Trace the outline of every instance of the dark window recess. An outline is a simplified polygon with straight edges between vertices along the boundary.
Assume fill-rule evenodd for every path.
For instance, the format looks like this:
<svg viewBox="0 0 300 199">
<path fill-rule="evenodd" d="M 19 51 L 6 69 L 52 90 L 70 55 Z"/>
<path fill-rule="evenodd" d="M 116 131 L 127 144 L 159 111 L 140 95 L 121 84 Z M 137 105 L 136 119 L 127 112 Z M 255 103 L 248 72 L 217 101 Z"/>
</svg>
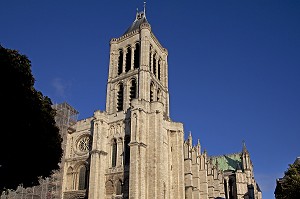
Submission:
<svg viewBox="0 0 300 199">
<path fill-rule="evenodd" d="M 150 102 L 154 101 L 154 88 L 153 84 L 151 84 L 150 89 Z"/>
<path fill-rule="evenodd" d="M 228 181 L 224 180 L 224 188 L 225 194 L 225 198 L 228 199 L 228 193 L 227 182 Z"/>
<path fill-rule="evenodd" d="M 157 101 L 160 101 L 160 97 L 161 93 L 159 89 L 157 91 Z"/>
<path fill-rule="evenodd" d="M 123 69 L 123 51 L 121 50 L 119 51 L 118 66 L 118 75 L 120 75 L 122 73 Z"/>
<path fill-rule="evenodd" d="M 121 84 L 120 83 L 119 88 L 117 95 L 117 111 L 122 111 L 123 109 L 123 84 Z"/>
<path fill-rule="evenodd" d="M 231 179 L 229 179 L 229 199 L 234 199 L 233 194 L 234 194 L 233 185 L 234 187 L 233 183 L 233 180 Z"/>
<path fill-rule="evenodd" d="M 151 56 L 152 56 L 150 51 L 149 58 L 149 70 L 152 71 L 151 68 Z"/>
<path fill-rule="evenodd" d="M 130 161 L 130 148 L 129 144 L 130 142 L 130 138 L 131 137 L 127 136 L 125 138 L 125 150 L 124 148 L 125 154 L 125 161 L 124 159 L 125 165 L 129 165 Z"/>
<path fill-rule="evenodd" d="M 83 190 L 87 188 L 87 182 L 86 167 L 84 166 L 80 168 L 79 175 L 79 185 L 78 189 L 81 190 Z"/>
<path fill-rule="evenodd" d="M 157 67 L 158 73 L 158 77 L 159 81 L 161 79 L 160 75 L 161 77 L 161 72 L 160 74 L 161 68 L 161 60 L 159 60 L 158 65 L 158 69 Z"/>
<path fill-rule="evenodd" d="M 149 55 L 149 69 L 151 72 L 151 65 L 152 67 L 151 63 L 152 55 L 151 50 L 152 52 L 152 47 L 150 44 Z"/>
<path fill-rule="evenodd" d="M 130 100 L 136 98 L 136 94 L 137 88 L 136 81 L 134 78 L 131 82 L 130 91 Z"/>
<path fill-rule="evenodd" d="M 153 73 L 156 77 L 156 60 L 155 55 L 154 53 L 153 60 Z"/>
<path fill-rule="evenodd" d="M 139 43 L 136 43 L 135 49 L 134 52 L 134 69 L 135 69 L 139 68 L 140 64 L 140 47 Z"/>
<path fill-rule="evenodd" d="M 115 167 L 116 166 L 117 154 L 117 143 L 116 139 L 114 139 L 112 145 L 112 167 Z"/>
<path fill-rule="evenodd" d="M 126 59 L 126 63 L 125 72 L 128 72 L 131 68 L 131 48 L 127 48 Z"/>
<path fill-rule="evenodd" d="M 120 180 L 118 180 L 116 184 L 116 195 L 122 195 L 123 191 L 122 186 L 122 181 Z"/>
</svg>

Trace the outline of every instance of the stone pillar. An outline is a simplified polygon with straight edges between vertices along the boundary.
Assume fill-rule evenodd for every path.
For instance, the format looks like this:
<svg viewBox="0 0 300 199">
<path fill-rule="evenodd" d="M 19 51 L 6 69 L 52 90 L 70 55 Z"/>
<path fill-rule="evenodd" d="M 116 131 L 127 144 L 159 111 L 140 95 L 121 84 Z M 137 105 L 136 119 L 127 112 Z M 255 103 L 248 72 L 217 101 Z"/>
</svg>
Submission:
<svg viewBox="0 0 300 199">
<path fill-rule="evenodd" d="M 139 198 L 139 160 L 140 162 L 139 155 L 139 146 L 137 134 L 138 130 L 138 118 L 136 113 L 133 113 L 131 119 L 132 117 L 131 124 L 131 141 L 129 145 L 130 147 L 130 170 L 129 177 L 130 175 L 129 182 L 129 198 L 131 199 L 135 199 Z"/>
<path fill-rule="evenodd" d="M 106 134 L 108 133 L 103 132 L 103 125 L 105 125 L 103 119 L 98 119 L 100 115 L 97 111 L 94 115 L 97 119 L 94 120 L 94 132 L 92 148 L 91 153 L 90 169 L 89 192 L 89 199 L 96 199 L 105 196 L 105 169 L 106 163 L 105 165 L 107 153 L 105 150 L 106 143 Z"/>
</svg>

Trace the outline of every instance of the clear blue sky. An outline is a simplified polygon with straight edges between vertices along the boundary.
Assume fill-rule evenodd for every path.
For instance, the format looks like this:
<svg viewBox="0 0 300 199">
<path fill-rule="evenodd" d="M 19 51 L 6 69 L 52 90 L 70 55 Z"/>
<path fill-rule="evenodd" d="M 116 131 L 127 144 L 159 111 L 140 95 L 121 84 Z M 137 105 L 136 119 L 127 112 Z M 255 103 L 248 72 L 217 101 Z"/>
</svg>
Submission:
<svg viewBox="0 0 300 199">
<path fill-rule="evenodd" d="M 169 50 L 169 82 L 171 118 L 184 124 L 186 134 L 191 131 L 195 142 L 199 137 L 203 149 L 207 150 L 209 155 L 219 155 L 242 151 L 242 140 L 245 140 L 254 165 L 255 176 L 262 190 L 264 199 L 274 198 L 274 193 L 276 178 L 282 177 L 284 172 L 300 153 L 300 0 L 219 0 L 163 1 L 153 0 L 147 1 L 146 15 L 154 33 L 163 46 Z M 53 103 L 67 102 L 80 112 L 79 120 L 92 116 L 94 111 L 105 109 L 106 82 L 108 73 L 109 43 L 111 38 L 121 36 L 135 18 L 136 8 L 143 9 L 143 0 L 124 1 L 118 0 L 91 1 L 65 0 L 40 1 L 36 0 L 0 0 L 0 42 L 4 47 L 18 50 L 32 61 L 32 71 L 36 80 L 35 87 L 45 95 L 51 98 Z"/>
</svg>

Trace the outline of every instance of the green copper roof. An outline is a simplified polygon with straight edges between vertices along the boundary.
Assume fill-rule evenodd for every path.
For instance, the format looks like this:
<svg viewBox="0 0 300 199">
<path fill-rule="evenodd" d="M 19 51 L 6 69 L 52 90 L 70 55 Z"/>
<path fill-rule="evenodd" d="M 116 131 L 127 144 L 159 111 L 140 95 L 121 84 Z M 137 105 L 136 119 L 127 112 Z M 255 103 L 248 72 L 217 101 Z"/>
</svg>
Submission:
<svg viewBox="0 0 300 199">
<path fill-rule="evenodd" d="M 240 153 L 234 153 L 236 154 L 231 154 L 219 156 L 212 156 L 212 162 L 215 166 L 217 161 L 218 163 L 218 168 L 223 171 L 230 170 L 236 170 L 238 168 L 242 168 L 241 155 Z"/>
</svg>

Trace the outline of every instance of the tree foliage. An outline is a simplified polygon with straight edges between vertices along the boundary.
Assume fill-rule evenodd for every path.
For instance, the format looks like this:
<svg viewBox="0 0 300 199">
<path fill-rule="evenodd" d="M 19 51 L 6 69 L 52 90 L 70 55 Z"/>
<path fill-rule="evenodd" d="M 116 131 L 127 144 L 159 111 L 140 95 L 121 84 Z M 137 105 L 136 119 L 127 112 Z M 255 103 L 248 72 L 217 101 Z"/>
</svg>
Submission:
<svg viewBox="0 0 300 199">
<path fill-rule="evenodd" d="M 275 192 L 276 198 L 277 199 L 299 199 L 300 197 L 300 163 L 298 162 L 293 163 L 295 164 L 290 164 L 288 169 L 285 171 L 285 175 L 277 184 Z"/>
<path fill-rule="evenodd" d="M 62 150 L 61 146 L 62 140 L 58 128 L 55 123 L 55 110 L 51 107 L 52 103 L 50 99 L 34 88 L 35 80 L 31 71 L 31 62 L 25 55 L 19 54 L 18 50 L 13 50 L 5 48 L 0 45 L 1 89 L 2 113 L 4 112 L 1 122 L 0 165 L 0 190 L 7 189 L 14 189 L 21 184 L 26 187 L 37 185 L 40 177 L 44 178 L 50 176 L 54 170 L 59 169 L 59 165 L 62 155 Z"/>
</svg>

